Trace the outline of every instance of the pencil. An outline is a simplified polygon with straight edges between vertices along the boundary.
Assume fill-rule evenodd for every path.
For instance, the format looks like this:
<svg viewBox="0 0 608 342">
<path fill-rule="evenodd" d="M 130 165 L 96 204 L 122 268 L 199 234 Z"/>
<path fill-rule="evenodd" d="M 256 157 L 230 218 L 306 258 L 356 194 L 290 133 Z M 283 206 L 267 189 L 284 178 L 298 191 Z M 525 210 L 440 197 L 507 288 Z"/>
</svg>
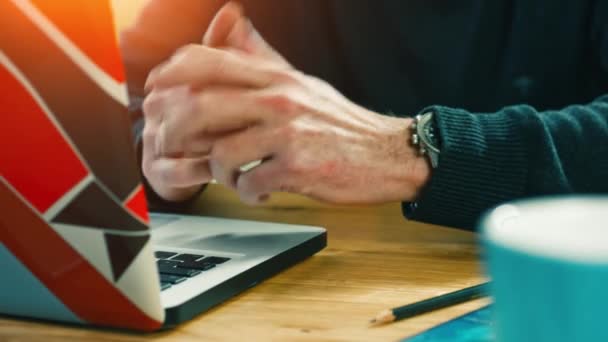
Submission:
<svg viewBox="0 0 608 342">
<path fill-rule="evenodd" d="M 487 288 L 488 282 L 456 291 L 403 306 L 383 311 L 369 322 L 373 324 L 383 324 L 392 322 L 435 310 L 483 297 L 487 295 Z"/>
</svg>

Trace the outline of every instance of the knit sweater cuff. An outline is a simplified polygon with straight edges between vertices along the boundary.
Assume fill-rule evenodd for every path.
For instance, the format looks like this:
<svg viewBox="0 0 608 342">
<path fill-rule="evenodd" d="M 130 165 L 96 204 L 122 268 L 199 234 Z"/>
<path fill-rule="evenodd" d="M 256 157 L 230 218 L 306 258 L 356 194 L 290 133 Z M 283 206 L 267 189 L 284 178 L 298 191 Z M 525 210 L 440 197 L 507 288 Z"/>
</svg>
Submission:
<svg viewBox="0 0 608 342">
<path fill-rule="evenodd" d="M 480 215 L 486 210 L 504 201 L 522 196 L 525 190 L 526 180 L 526 161 L 524 135 L 520 128 L 521 122 L 512 119 L 518 115 L 509 115 L 509 108 L 494 114 L 473 114 L 463 110 L 437 106 L 424 109 L 421 113 L 432 111 L 439 131 L 441 152 L 438 167 L 434 169 L 431 179 L 413 206 L 407 203 L 403 203 L 403 211 L 408 218 L 429 223 L 473 230 Z"/>
</svg>

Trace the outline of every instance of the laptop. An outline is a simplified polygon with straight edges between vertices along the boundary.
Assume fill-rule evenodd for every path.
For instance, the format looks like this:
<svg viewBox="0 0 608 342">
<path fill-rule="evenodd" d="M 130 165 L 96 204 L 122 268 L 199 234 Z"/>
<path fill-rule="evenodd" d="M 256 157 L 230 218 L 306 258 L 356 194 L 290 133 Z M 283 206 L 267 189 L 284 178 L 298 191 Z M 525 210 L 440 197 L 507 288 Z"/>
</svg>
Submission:
<svg viewBox="0 0 608 342">
<path fill-rule="evenodd" d="M 3 275 L 0 285 L 0 314 L 81 324 L 151 331 L 173 326 L 189 319 L 323 249 L 326 244 L 326 230 L 316 227 L 169 214 L 149 213 L 133 146 L 124 71 L 115 37 L 110 0 L 68 1 L 24 0 L 0 0 L 0 103 L 2 123 L 0 127 L 0 269 Z"/>
</svg>

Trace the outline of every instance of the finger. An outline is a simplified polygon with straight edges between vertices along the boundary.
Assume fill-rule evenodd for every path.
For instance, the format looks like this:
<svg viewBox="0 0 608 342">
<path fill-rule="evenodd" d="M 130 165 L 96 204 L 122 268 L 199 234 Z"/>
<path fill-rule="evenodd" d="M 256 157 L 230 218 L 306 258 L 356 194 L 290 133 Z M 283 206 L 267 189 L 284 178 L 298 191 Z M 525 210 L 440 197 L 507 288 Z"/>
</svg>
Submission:
<svg viewBox="0 0 608 342">
<path fill-rule="evenodd" d="M 179 108 L 180 104 L 186 102 L 185 100 L 191 91 L 186 87 L 176 87 L 168 89 L 154 91 L 148 96 L 144 102 L 144 115 L 145 123 L 143 133 L 144 154 L 149 155 L 153 158 L 157 158 L 162 156 L 167 157 L 181 157 L 180 150 L 170 154 L 164 153 L 163 145 L 170 137 L 166 136 L 166 131 L 164 123 L 169 116 L 174 112 L 176 107 Z"/>
<path fill-rule="evenodd" d="M 149 94 L 145 99 L 143 103 L 143 112 L 146 123 L 157 126 L 160 124 L 166 114 L 171 112 L 173 107 L 182 103 L 185 103 L 187 99 L 191 96 L 191 91 L 189 87 L 185 86 L 180 86 L 166 89 L 156 89 Z"/>
<path fill-rule="evenodd" d="M 152 155 L 158 157 L 186 157 L 190 158 L 207 156 L 211 149 L 212 142 L 222 135 L 231 131 L 212 133 L 208 133 L 201 130 L 200 132 L 193 129 L 193 122 L 200 113 L 193 113 L 192 102 L 193 95 L 188 87 L 174 87 L 169 89 L 154 90 L 146 99 L 144 103 L 144 116 L 145 120 L 144 133 L 144 144 Z"/>
<path fill-rule="evenodd" d="M 233 2 L 229 2 L 217 13 L 208 30 L 203 40 L 203 44 L 212 47 L 219 47 L 235 49 L 250 54 L 270 59 L 285 66 L 289 66 L 289 63 L 266 42 L 255 28 L 249 19 L 244 14 L 243 8 L 238 4 Z"/>
<path fill-rule="evenodd" d="M 146 78 L 144 85 L 144 94 L 148 94 L 153 90 L 152 81 L 153 80 L 158 77 L 158 75 L 165 67 L 168 63 L 169 62 L 168 60 L 160 63 L 151 69 Z"/>
<path fill-rule="evenodd" d="M 183 188 L 208 183 L 211 179 L 211 175 L 207 156 L 192 158 L 173 158 L 159 157 L 155 152 L 154 144 L 158 137 L 156 128 L 147 124 L 144 128 L 142 139 L 143 144 L 142 159 L 142 170 L 146 178 L 152 183 L 161 185 L 165 188 Z"/>
<path fill-rule="evenodd" d="M 270 159 L 277 150 L 280 143 L 276 138 L 276 134 L 271 133 L 262 125 L 258 125 L 249 128 L 238 133 L 232 134 L 219 139 L 214 143 L 210 158 L 210 167 L 213 178 L 220 183 L 233 188 L 236 188 L 236 179 L 241 171 L 241 167 L 256 161 Z"/>
<path fill-rule="evenodd" d="M 169 188 L 184 188 L 207 183 L 211 180 L 211 174 L 207 158 L 161 158 L 153 161 L 145 175 L 149 179 L 157 180 L 157 183 Z"/>
<path fill-rule="evenodd" d="M 156 130 L 150 123 L 146 122 L 143 129 L 142 134 L 142 169 L 145 174 L 151 164 L 156 157 L 155 156 L 154 146 L 156 137 Z"/>
<path fill-rule="evenodd" d="M 203 38 L 203 44 L 212 47 L 219 47 L 224 45 L 230 32 L 233 30 L 234 26 L 243 15 L 243 9 L 239 4 L 231 1 L 224 5 L 216 14 Z"/>
<path fill-rule="evenodd" d="M 184 148 L 178 152 L 185 158 L 210 157 L 210 156 L 214 142 L 224 136 L 236 133 L 239 131 L 230 131 L 214 133 L 202 132 L 197 135 L 195 135 L 191 138 L 187 139 L 187 142 L 183 143 Z"/>
<path fill-rule="evenodd" d="M 278 191 L 289 192 L 297 192 L 296 179 L 288 174 L 280 159 L 272 159 L 262 163 L 258 166 L 249 171 L 239 175 L 236 182 L 236 188 L 242 201 L 248 204 L 254 205 L 263 202 L 268 198 L 270 193 Z"/>
<path fill-rule="evenodd" d="M 182 148 L 173 151 L 169 150 L 167 155 L 164 157 L 177 156 L 185 158 L 192 158 L 209 157 L 213 146 L 214 142 L 223 137 L 239 132 L 241 130 L 226 130 L 228 131 L 214 132 L 206 132 L 202 131 L 194 135 L 190 138 L 184 137 L 181 144 Z"/>
<path fill-rule="evenodd" d="M 162 93 L 158 91 L 154 91 L 147 96 L 144 100 L 142 106 L 142 111 L 143 115 L 146 125 L 157 124 L 159 123 L 161 113 L 163 108 L 164 102 L 164 97 Z"/>
<path fill-rule="evenodd" d="M 245 89 L 209 88 L 188 98 L 187 102 L 176 106 L 164 116 L 161 126 L 163 132 L 162 140 L 158 143 L 162 145 L 161 154 L 168 155 L 181 152 L 186 156 L 195 155 L 209 150 L 209 139 L 230 132 L 239 131 L 259 124 L 267 120 L 271 120 L 276 116 L 272 108 L 263 103 L 258 92 Z"/>
<path fill-rule="evenodd" d="M 201 88 L 207 85 L 221 85 L 263 88 L 271 84 L 274 76 L 268 65 L 261 63 L 253 63 L 242 55 L 200 45 L 191 45 L 181 49 L 166 63 L 149 75 L 146 84 L 146 89 L 157 88 L 166 88 L 178 85 L 189 85 L 197 88 Z"/>
<path fill-rule="evenodd" d="M 149 180 L 151 184 L 156 184 L 165 188 L 181 188 L 206 183 L 211 179 L 208 163 L 207 157 L 195 158 L 166 158 L 158 156 L 155 152 L 154 144 L 158 136 L 157 132 L 158 128 L 152 125 L 146 124 L 143 131 L 142 140 L 143 144 L 142 159 L 142 170 L 145 177 Z"/>
</svg>

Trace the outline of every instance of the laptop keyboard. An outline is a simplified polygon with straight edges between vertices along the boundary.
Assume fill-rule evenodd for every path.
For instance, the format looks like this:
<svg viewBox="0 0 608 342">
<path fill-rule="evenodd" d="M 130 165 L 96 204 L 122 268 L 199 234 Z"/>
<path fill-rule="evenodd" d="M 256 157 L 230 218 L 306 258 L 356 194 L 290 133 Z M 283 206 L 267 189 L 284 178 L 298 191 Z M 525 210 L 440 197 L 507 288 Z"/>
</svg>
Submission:
<svg viewBox="0 0 608 342">
<path fill-rule="evenodd" d="M 193 277 L 211 269 L 230 260 L 230 258 L 183 253 L 170 252 L 166 251 L 156 251 L 155 256 L 157 260 L 157 264 L 160 275 L 161 290 L 165 290 L 174 285 L 179 284 Z"/>
</svg>

